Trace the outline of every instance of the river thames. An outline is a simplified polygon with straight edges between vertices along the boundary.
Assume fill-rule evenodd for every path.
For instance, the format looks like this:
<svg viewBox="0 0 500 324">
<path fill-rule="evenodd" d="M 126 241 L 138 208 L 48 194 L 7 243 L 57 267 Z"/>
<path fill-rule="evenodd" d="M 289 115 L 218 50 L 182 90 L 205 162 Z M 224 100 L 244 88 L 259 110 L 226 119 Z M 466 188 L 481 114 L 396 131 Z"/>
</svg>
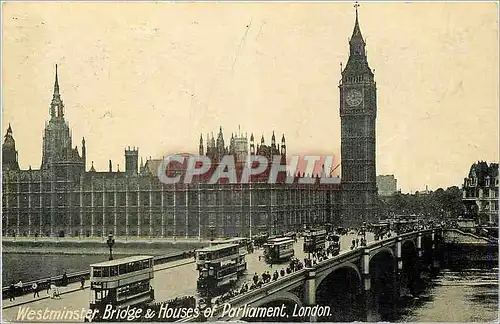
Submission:
<svg viewBox="0 0 500 324">
<path fill-rule="evenodd" d="M 37 253 L 2 253 L 2 284 L 5 286 L 19 281 L 26 282 L 38 279 L 47 278 L 53 276 L 61 275 L 65 272 L 70 273 L 85 270 L 90 270 L 89 264 L 107 261 L 109 257 L 108 252 L 91 253 L 84 249 L 81 254 L 71 251 L 67 251 L 71 253 L 60 254 L 56 253 L 45 254 Z M 121 249 L 112 254 L 116 258 L 120 258 L 132 255 L 148 254 L 151 255 L 166 255 L 181 251 L 183 249 L 167 248 L 162 250 L 155 250 L 147 251 L 136 249 L 130 249 L 127 251 Z"/>
<path fill-rule="evenodd" d="M 498 268 L 494 269 L 464 269 L 460 271 L 442 270 L 435 279 L 431 279 L 423 293 L 413 300 L 409 302 L 407 306 L 401 309 L 397 317 L 397 322 L 487 322 L 498 321 L 498 288 L 499 284 L 498 273 Z"/>
</svg>

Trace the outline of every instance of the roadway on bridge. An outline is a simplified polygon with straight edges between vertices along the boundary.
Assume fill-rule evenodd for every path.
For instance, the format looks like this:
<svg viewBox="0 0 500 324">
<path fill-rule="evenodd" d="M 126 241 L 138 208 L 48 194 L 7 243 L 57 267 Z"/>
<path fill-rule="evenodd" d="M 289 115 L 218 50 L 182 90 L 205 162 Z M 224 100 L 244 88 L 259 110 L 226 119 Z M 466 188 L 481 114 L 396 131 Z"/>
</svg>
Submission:
<svg viewBox="0 0 500 324">
<path fill-rule="evenodd" d="M 196 295 L 196 281 L 198 277 L 194 260 L 180 260 L 165 264 L 155 266 L 155 277 L 153 280 L 152 285 L 155 290 L 155 300 L 162 301 L 177 297 L 189 295 Z M 2 316 L 4 321 L 17 321 L 19 309 L 28 307 L 32 310 L 39 311 L 52 310 L 56 311 L 71 310 L 76 310 L 80 311 L 89 307 L 90 291 L 87 287 L 85 290 L 76 290 L 61 295 L 60 299 L 43 298 L 47 295 L 45 291 L 40 292 L 41 299 L 34 299 L 31 294 L 16 298 L 16 302 L 10 302 L 7 300 L 3 300 L 3 305 Z M 246 275 L 239 281 L 239 285 L 248 282 L 250 283 L 255 272 L 261 275 L 265 270 L 272 274 L 276 270 L 287 267 L 287 263 L 270 266 L 264 262 L 263 253 L 263 249 L 256 249 L 254 253 L 247 255 L 248 270 Z M 356 235 L 350 234 L 341 237 L 341 254 L 350 251 L 351 241 Z M 303 240 L 299 239 L 294 245 L 295 252 L 295 256 L 301 260 L 307 256 L 303 251 Z M 372 242 L 374 237 L 372 233 L 367 233 L 367 242 Z M 70 288 L 75 289 L 80 284 L 74 284 Z M 61 320 L 55 322 L 72 322 L 67 320 Z"/>
</svg>

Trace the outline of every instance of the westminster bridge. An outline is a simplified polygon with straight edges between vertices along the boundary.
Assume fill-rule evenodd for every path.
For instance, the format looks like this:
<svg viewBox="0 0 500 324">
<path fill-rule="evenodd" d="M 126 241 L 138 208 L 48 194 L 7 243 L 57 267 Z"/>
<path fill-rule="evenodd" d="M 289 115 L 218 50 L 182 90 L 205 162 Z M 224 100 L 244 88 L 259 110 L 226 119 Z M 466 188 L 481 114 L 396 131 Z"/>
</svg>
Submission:
<svg viewBox="0 0 500 324">
<path fill-rule="evenodd" d="M 239 295 L 219 306 L 207 320 L 211 322 L 216 321 L 240 320 L 252 322 L 279 321 L 293 322 L 318 321 L 338 322 L 359 321 L 374 322 L 388 320 L 388 316 L 393 313 L 399 299 L 403 297 L 413 297 L 416 293 L 418 282 L 423 273 L 431 275 L 437 272 L 444 258 L 443 243 L 472 247 L 486 247 L 486 252 L 474 261 L 491 261 L 498 260 L 498 245 L 491 240 L 454 229 L 429 229 L 408 233 L 369 243 L 364 247 L 342 253 L 339 255 L 298 271 L 258 288 Z M 259 308 L 268 310 L 284 308 L 282 312 L 275 312 L 269 317 L 254 315 L 259 314 Z M 184 318 L 181 322 L 200 321 L 194 318 Z M 255 309 L 253 314 L 248 310 Z"/>
</svg>

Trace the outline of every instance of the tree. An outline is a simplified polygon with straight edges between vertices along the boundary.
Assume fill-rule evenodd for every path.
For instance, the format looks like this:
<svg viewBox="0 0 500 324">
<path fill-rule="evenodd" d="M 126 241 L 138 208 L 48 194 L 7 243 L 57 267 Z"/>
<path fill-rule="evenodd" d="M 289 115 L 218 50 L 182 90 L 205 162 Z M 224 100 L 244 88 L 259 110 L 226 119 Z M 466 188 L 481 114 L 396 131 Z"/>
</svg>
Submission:
<svg viewBox="0 0 500 324">
<path fill-rule="evenodd" d="M 412 214 L 423 216 L 425 218 L 430 218 L 441 221 L 445 218 L 450 218 L 455 219 L 463 214 L 462 192 L 457 186 L 447 188 L 446 190 L 440 188 L 428 194 L 424 194 L 417 192 L 414 194 L 406 194 L 396 193 L 392 199 L 387 201 L 386 205 L 383 209 L 388 211 L 388 213 L 411 215 Z"/>
<path fill-rule="evenodd" d="M 464 206 L 462 200 L 462 190 L 455 186 L 453 186 L 446 189 L 443 199 L 443 208 L 453 220 L 464 214 Z"/>
</svg>

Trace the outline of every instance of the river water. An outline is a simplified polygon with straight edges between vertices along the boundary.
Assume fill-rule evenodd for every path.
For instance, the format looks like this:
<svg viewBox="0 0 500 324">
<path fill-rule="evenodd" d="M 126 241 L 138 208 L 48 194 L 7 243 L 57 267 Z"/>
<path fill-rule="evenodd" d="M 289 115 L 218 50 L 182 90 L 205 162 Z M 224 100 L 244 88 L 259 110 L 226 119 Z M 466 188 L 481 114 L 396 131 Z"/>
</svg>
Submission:
<svg viewBox="0 0 500 324">
<path fill-rule="evenodd" d="M 498 321 L 498 308 L 499 304 L 498 293 L 499 280 L 498 269 L 481 269 L 443 270 L 438 274 L 436 278 L 431 279 L 423 293 L 408 303 L 405 307 L 401 308 L 397 318 L 397 322 L 487 322 Z"/>
<path fill-rule="evenodd" d="M 53 276 L 61 275 L 65 272 L 70 273 L 85 270 L 90 270 L 89 264 L 101 262 L 108 260 L 108 255 L 65 254 L 49 254 L 45 255 L 39 254 L 34 254 L 2 253 L 2 280 L 3 286 L 20 281 L 25 282 L 38 279 L 47 278 Z M 116 258 L 124 256 L 117 254 Z"/>
<path fill-rule="evenodd" d="M 82 253 L 75 253 L 75 251 L 68 249 L 67 253 L 62 254 L 56 253 L 45 254 L 37 253 L 2 253 L 2 285 L 7 285 L 20 281 L 24 282 L 61 275 L 65 272 L 70 273 L 85 270 L 90 270 L 90 264 L 108 261 L 109 255 L 107 252 L 101 253 L 103 251 L 88 251 L 90 248 L 82 248 Z M 121 258 L 133 255 L 142 255 L 146 254 L 155 256 L 172 254 L 184 250 L 176 248 L 166 248 L 162 250 L 150 250 L 146 251 L 139 249 L 118 249 L 112 254 L 116 258 Z"/>
</svg>

